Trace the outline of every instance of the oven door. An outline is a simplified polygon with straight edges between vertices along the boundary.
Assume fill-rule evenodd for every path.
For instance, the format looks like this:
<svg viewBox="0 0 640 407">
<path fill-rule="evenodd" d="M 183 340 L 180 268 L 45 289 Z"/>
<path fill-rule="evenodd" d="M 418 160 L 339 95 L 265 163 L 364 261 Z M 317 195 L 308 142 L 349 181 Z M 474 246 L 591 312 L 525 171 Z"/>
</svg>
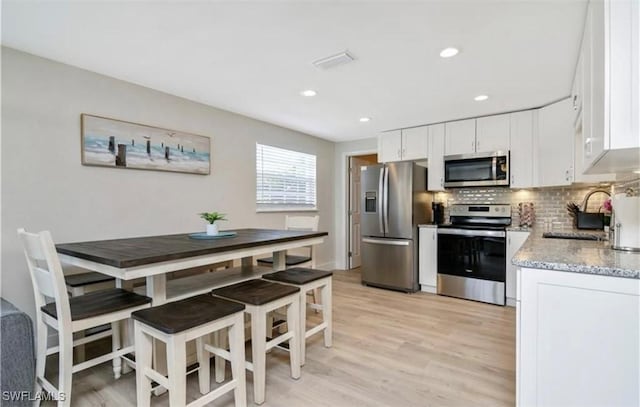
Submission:
<svg viewBox="0 0 640 407">
<path fill-rule="evenodd" d="M 438 230 L 438 293 L 451 296 L 504 305 L 505 301 L 506 257 L 506 233 L 501 230 L 477 230 L 444 228 Z"/>
</svg>

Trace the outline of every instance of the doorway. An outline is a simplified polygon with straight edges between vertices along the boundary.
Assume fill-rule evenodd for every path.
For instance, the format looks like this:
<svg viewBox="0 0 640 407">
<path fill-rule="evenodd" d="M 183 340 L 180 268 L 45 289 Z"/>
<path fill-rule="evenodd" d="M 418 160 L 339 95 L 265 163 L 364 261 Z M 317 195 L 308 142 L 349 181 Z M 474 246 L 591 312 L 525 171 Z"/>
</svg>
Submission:
<svg viewBox="0 0 640 407">
<path fill-rule="evenodd" d="M 360 238 L 361 206 L 361 167 L 364 166 L 378 163 L 377 154 L 367 154 L 365 155 L 359 155 L 349 156 L 348 169 L 348 186 L 349 190 L 348 195 L 348 237 L 347 241 L 348 265 L 349 269 L 360 267 L 361 263 Z"/>
</svg>

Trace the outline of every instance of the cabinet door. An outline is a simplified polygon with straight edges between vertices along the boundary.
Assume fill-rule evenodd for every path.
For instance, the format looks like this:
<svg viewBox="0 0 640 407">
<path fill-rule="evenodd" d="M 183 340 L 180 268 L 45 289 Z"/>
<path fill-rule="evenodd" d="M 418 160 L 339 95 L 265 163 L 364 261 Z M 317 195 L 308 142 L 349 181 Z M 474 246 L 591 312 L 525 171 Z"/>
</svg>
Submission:
<svg viewBox="0 0 640 407">
<path fill-rule="evenodd" d="M 520 322 L 517 334 L 518 352 L 519 406 L 640 406 L 640 393 L 637 386 L 640 381 L 640 323 L 638 312 L 640 305 L 640 286 L 638 280 L 549 270 L 522 269 L 520 275 L 521 279 Z"/>
<path fill-rule="evenodd" d="M 511 188 L 528 188 L 533 186 L 533 163 L 535 158 L 532 153 L 534 151 L 533 146 L 534 122 L 534 111 L 530 110 L 510 114 L 510 184 Z"/>
<path fill-rule="evenodd" d="M 606 100 L 607 90 L 605 85 L 608 80 L 605 76 L 606 72 L 605 64 L 607 59 L 605 48 L 605 16 L 604 12 L 605 2 L 601 1 L 590 1 L 588 5 L 587 24 L 585 28 L 585 38 L 588 34 L 588 43 L 590 51 L 589 60 L 591 80 L 590 84 L 591 116 L 590 123 L 591 131 L 584 134 L 584 165 L 591 166 L 602 153 L 605 147 L 605 137 L 608 133 L 608 127 L 606 119 L 608 104 Z"/>
<path fill-rule="evenodd" d="M 511 260 L 515 254 L 525 242 L 529 235 L 529 232 L 512 231 L 508 231 L 507 234 L 506 261 L 506 289 L 507 305 L 514 305 L 516 300 L 517 270 L 518 266 L 512 265 Z"/>
<path fill-rule="evenodd" d="M 476 121 L 476 142 L 475 147 L 477 152 L 509 151 L 510 129 L 510 125 L 509 114 L 508 114 L 478 118 Z"/>
<path fill-rule="evenodd" d="M 573 180 L 573 146 L 574 142 L 573 113 L 571 100 L 568 98 L 542 108 L 538 112 L 537 158 L 534 163 L 534 170 L 537 176 L 536 186 L 540 187 L 570 185 Z"/>
<path fill-rule="evenodd" d="M 445 155 L 463 154 L 474 153 L 475 151 L 475 141 L 476 119 L 470 119 L 445 123 Z"/>
<path fill-rule="evenodd" d="M 402 130 L 402 160 L 422 160 L 428 158 L 428 129 L 426 125 L 421 127 L 411 128 Z"/>
<path fill-rule="evenodd" d="M 380 135 L 378 139 L 378 162 L 388 162 L 399 161 L 402 159 L 401 154 L 401 144 L 402 140 L 401 131 L 397 130 L 398 131 L 387 132 Z"/>
<path fill-rule="evenodd" d="M 437 227 L 420 227 L 419 232 L 419 281 L 422 291 L 426 291 L 434 293 L 436 292 L 437 279 Z"/>
<path fill-rule="evenodd" d="M 445 148 L 445 124 L 438 124 L 434 125 L 428 126 L 429 145 L 428 152 L 428 184 L 427 186 L 429 191 L 444 191 L 444 163 L 443 159 Z"/>
<path fill-rule="evenodd" d="M 581 49 L 575 71 L 572 89 L 572 105 L 574 112 L 574 124 L 575 126 L 578 119 L 579 119 L 582 108 L 582 96 L 584 84 L 583 83 L 583 53 Z"/>
</svg>

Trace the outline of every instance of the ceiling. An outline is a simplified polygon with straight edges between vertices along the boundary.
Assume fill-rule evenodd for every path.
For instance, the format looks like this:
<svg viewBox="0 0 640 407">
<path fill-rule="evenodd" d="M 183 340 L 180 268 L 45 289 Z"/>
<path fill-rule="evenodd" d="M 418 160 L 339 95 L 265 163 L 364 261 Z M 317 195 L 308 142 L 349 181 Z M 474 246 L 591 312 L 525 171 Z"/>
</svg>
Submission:
<svg viewBox="0 0 640 407">
<path fill-rule="evenodd" d="M 487 1 L 483 0 L 411 2 L 377 1 L 256 1 L 252 2 L 186 1 L 42 1 L 4 0 L 2 4 L 2 44 L 10 47 L 300 131 L 336 142 L 370 137 L 391 129 L 539 106 L 569 95 L 586 11 L 585 0 L 517 0 Z M 315 60 L 347 50 L 356 58 L 354 62 L 323 71 L 310 64 Z M 455 58 L 439 58 L 440 50 L 453 45 L 462 51 Z M 318 91 L 312 98 L 299 95 L 305 88 Z M 472 99 L 482 93 L 491 97 L 483 103 Z M 358 120 L 365 116 L 373 118 L 366 124 Z"/>
</svg>

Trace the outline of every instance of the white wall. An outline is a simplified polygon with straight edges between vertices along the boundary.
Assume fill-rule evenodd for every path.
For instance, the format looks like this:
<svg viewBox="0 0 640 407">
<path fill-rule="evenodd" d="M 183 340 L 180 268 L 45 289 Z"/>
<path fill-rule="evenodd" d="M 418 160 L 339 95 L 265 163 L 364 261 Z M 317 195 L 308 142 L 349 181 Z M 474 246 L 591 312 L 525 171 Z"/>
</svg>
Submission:
<svg viewBox="0 0 640 407">
<path fill-rule="evenodd" d="M 372 138 L 340 143 L 335 143 L 335 200 L 334 204 L 335 222 L 333 230 L 335 235 L 334 239 L 335 245 L 335 267 L 338 269 L 347 269 L 347 226 L 348 218 L 347 214 L 348 202 L 348 184 L 347 161 L 348 156 L 362 154 L 377 153 L 377 138 Z"/>
<path fill-rule="evenodd" d="M 318 265 L 332 267 L 334 256 L 333 228 L 334 224 L 334 143 L 122 81 L 2 47 L 2 296 L 32 315 L 34 310 L 31 282 L 16 234 L 18 226 L 34 231 L 51 230 L 56 242 L 65 242 L 198 231 L 205 227 L 196 214 L 210 209 L 228 213 L 229 222 L 223 223 L 223 228 L 262 227 L 284 227 L 284 214 L 259 214 L 255 212 L 255 142 L 317 154 L 318 200 L 321 230 L 330 232 L 330 236 L 318 250 Z M 80 165 L 80 113 L 88 113 L 210 136 L 212 140 L 212 174 L 207 176 L 161 172 L 89 167 Z"/>
</svg>

